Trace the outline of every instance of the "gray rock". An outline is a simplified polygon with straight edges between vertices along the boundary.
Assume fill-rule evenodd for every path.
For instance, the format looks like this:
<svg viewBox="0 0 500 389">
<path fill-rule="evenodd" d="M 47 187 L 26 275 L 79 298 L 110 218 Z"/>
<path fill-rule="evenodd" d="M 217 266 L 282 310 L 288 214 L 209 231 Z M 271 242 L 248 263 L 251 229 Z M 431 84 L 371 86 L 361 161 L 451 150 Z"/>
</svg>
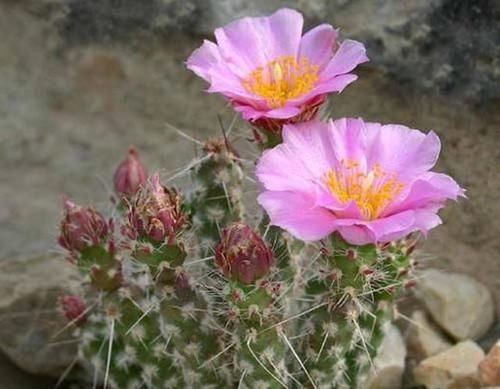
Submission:
<svg viewBox="0 0 500 389">
<path fill-rule="evenodd" d="M 500 47 L 497 43 L 500 39 L 500 3 L 492 0 L 477 1 L 461 0 L 331 0 L 256 0 L 251 2 L 242 0 L 144 0 L 140 2 L 132 0 L 102 0 L 97 2 L 92 0 L 53 0 L 46 2 L 33 1 L 38 13 L 46 17 L 48 8 L 59 15 L 57 19 L 64 37 L 85 42 L 127 40 L 137 34 L 152 33 L 159 36 L 166 32 L 169 39 L 172 32 L 212 36 L 214 29 L 243 16 L 265 15 L 285 6 L 300 10 L 305 16 L 307 26 L 325 21 L 341 28 L 343 36 L 361 40 L 367 45 L 368 54 L 372 61 L 369 65 L 381 68 L 398 81 L 418 89 L 437 91 L 470 100 L 494 99 L 500 97 Z"/>
<path fill-rule="evenodd" d="M 418 361 L 437 354 L 453 346 L 453 344 L 441 331 L 435 324 L 431 322 L 424 311 L 418 310 L 413 312 L 411 317 L 412 321 L 409 326 L 406 332 L 405 337 L 409 355 Z"/>
<path fill-rule="evenodd" d="M 484 353 L 480 347 L 475 343 L 469 340 L 459 343 L 453 347 L 441 353 L 423 360 L 414 370 L 415 380 L 419 383 L 426 386 L 427 389 L 479 389 L 478 365 L 484 357 Z"/>
<path fill-rule="evenodd" d="M 477 339 L 486 333 L 493 323 L 494 319 L 494 306 L 492 296 L 486 287 L 467 275 L 452 273 L 447 273 L 436 270 L 426 270 L 421 273 L 416 293 L 417 297 L 421 300 L 434 320 L 450 335 L 457 340 Z"/>
<path fill-rule="evenodd" d="M 22 371 L 14 365 L 4 356 L 0 354 L 0 367 L 1 387 L 3 389 L 50 389 L 54 388 L 55 382 L 53 380 L 43 377 L 34 376 Z"/>
<path fill-rule="evenodd" d="M 71 335 L 70 330 L 58 334 L 65 326 L 67 322 L 59 311 L 56 302 L 62 292 L 62 288 L 70 283 L 75 274 L 73 267 L 60 258 L 48 257 L 36 257 L 30 259 L 10 261 L 5 263 L 0 274 L 0 350 L 8 356 L 17 366 L 30 373 L 49 375 L 57 377 L 72 363 L 76 355 L 77 342 Z"/>
<path fill-rule="evenodd" d="M 392 324 L 387 327 L 383 341 L 378 354 L 374 360 L 375 371 L 367 381 L 368 383 L 366 387 L 370 389 L 399 389 L 402 385 L 402 378 L 405 368 L 406 348 L 401 334 L 398 328 Z"/>
<path fill-rule="evenodd" d="M 474 99 L 497 98 L 500 94 L 500 64 L 498 60 L 500 53 L 500 47 L 496 44 L 500 39 L 500 3 L 491 1 L 447 0 L 414 0 L 408 1 L 386 0 L 368 1 L 349 1 L 342 5 L 338 2 L 330 2 L 322 14 L 330 16 L 331 21 L 341 28 L 345 35 L 361 40 L 367 45 L 368 55 L 372 61 L 370 65 L 384 69 L 390 76 L 401 82 L 420 90 L 435 91 L 463 98 Z"/>
</svg>

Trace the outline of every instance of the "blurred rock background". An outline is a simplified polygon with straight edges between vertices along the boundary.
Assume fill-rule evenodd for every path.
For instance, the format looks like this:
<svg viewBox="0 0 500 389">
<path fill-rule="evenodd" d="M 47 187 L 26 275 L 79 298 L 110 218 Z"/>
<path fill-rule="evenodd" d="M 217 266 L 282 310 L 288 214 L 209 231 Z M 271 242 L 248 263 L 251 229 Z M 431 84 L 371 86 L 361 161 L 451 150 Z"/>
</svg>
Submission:
<svg viewBox="0 0 500 389">
<path fill-rule="evenodd" d="M 365 42 L 371 62 L 358 69 L 360 79 L 331 101 L 332 116 L 361 116 L 372 121 L 402 123 L 425 131 L 433 129 L 442 137 L 443 149 L 438 169 L 454 176 L 467 189 L 468 200 L 451 206 L 443 212 L 445 224 L 431 233 L 423 248 L 431 266 L 469 274 L 489 287 L 500 309 L 500 37 L 500 0 L 305 0 L 0 0 L 0 276 L 0 329 L 3 338 L 20 327 L 19 318 L 12 320 L 12 312 L 23 315 L 27 333 L 32 333 L 47 302 L 43 296 L 26 303 L 22 290 L 36 291 L 40 284 L 35 266 L 45 269 L 46 282 L 66 264 L 52 260 L 57 229 L 63 191 L 81 202 L 96 202 L 105 206 L 110 190 L 110 176 L 130 144 L 135 144 L 147 164 L 166 173 L 187 164 L 193 155 L 193 144 L 178 136 L 169 124 L 201 139 L 218 132 L 217 114 L 229 121 L 233 116 L 220 97 L 204 93 L 205 84 L 184 68 L 184 61 L 204 38 L 210 38 L 214 28 L 241 16 L 266 14 L 284 5 L 302 10 L 308 26 L 326 21 L 341 29 L 342 36 Z M 2 381 L 0 389 L 43 388 L 54 384 L 27 378 Z M 13 378 L 19 373 L 0 359 L 0 375 Z M 0 348 L 18 362 L 8 342 L 0 339 Z M 35 364 L 31 373 L 48 373 Z M 30 352 L 22 348 L 17 354 Z"/>
</svg>

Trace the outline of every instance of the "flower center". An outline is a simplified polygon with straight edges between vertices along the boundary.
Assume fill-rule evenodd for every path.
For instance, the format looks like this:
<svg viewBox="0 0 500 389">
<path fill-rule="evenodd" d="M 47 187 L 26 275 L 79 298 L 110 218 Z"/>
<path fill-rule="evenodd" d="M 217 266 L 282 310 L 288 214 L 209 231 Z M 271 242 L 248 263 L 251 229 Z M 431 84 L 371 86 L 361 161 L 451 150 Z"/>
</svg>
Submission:
<svg viewBox="0 0 500 389">
<path fill-rule="evenodd" d="M 264 98 L 271 108 L 279 108 L 284 106 L 288 100 L 301 96 L 312 90 L 318 80 L 318 65 L 311 64 L 305 56 L 298 59 L 292 56 L 285 56 L 272 61 L 252 71 L 243 83 L 244 88 L 249 92 Z"/>
<path fill-rule="evenodd" d="M 345 204 L 351 201 L 355 202 L 366 220 L 371 220 L 376 219 L 390 202 L 401 192 L 404 186 L 397 178 L 395 174 L 388 174 L 381 169 L 380 165 L 376 164 L 371 171 L 367 172 L 361 171 L 359 163 L 355 161 L 342 161 L 340 169 L 336 170 L 330 170 L 326 175 L 326 182 L 332 194 L 341 202 Z"/>
</svg>

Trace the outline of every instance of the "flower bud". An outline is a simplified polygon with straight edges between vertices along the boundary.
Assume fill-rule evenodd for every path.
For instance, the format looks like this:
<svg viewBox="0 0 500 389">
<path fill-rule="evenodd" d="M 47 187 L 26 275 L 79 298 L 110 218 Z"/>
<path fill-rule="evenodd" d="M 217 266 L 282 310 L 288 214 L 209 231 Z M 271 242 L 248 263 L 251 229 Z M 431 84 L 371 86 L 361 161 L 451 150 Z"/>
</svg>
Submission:
<svg viewBox="0 0 500 389">
<path fill-rule="evenodd" d="M 135 195 L 139 189 L 147 180 L 147 173 L 145 167 L 141 162 L 137 151 L 134 147 L 130 147 L 127 157 L 121 162 L 114 174 L 113 180 L 115 192 L 122 197 L 131 197 Z"/>
<path fill-rule="evenodd" d="M 271 249 L 266 244 L 262 238 L 247 225 L 240 223 L 235 223 L 228 227 L 223 231 L 221 241 L 216 249 L 215 260 L 217 264 L 221 269 L 225 276 L 242 282 L 248 284 L 267 275 L 274 261 Z"/>
<path fill-rule="evenodd" d="M 176 234 L 185 223 L 186 219 L 181 209 L 181 197 L 175 190 L 167 188 L 161 185 L 159 175 L 156 174 L 151 177 L 150 183 L 139 192 L 134 202 L 130 208 L 128 217 L 130 226 L 140 236 L 146 236 L 155 241 L 159 242 L 167 240 L 171 244 Z"/>
<path fill-rule="evenodd" d="M 58 241 L 62 247 L 72 252 L 80 252 L 86 248 L 97 246 L 108 236 L 108 226 L 103 216 L 92 207 L 82 207 L 75 204 L 66 197 L 64 200 L 64 215 L 60 225 L 60 235 Z"/>
<path fill-rule="evenodd" d="M 83 324 L 86 320 L 86 305 L 82 298 L 78 296 L 74 295 L 67 295 L 63 296 L 59 299 L 59 303 L 66 318 L 72 322 L 74 322 L 77 324 Z"/>
</svg>

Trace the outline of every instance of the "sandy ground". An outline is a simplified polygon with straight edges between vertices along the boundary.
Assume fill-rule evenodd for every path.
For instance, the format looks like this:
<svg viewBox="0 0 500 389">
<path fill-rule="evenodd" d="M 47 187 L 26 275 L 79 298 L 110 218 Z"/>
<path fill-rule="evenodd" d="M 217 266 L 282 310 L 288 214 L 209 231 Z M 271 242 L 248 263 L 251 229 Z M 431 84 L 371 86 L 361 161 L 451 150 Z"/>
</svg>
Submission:
<svg viewBox="0 0 500 389">
<path fill-rule="evenodd" d="M 193 144 L 177 135 L 167 124 L 173 125 L 201 139 L 217 131 L 217 114 L 222 114 L 228 121 L 232 114 L 221 99 L 203 92 L 204 84 L 184 68 L 183 61 L 201 41 L 174 35 L 167 40 L 139 36 L 127 43 L 110 46 L 88 45 L 69 45 L 49 20 L 45 21 L 9 5 L 0 12 L 0 195 L 0 260 L 7 261 L 53 249 L 60 212 L 61 193 L 65 192 L 82 202 L 96 202 L 104 207 L 109 191 L 109 180 L 116 165 L 130 144 L 135 144 L 152 170 L 159 169 L 166 173 L 187 164 L 193 156 Z M 337 117 L 345 115 L 359 116 L 376 121 L 402 123 L 424 130 L 434 129 L 442 138 L 443 150 L 438 169 L 452 175 L 467 189 L 468 199 L 451 205 L 443 213 L 445 224 L 432 232 L 423 246 L 425 257 L 435 266 L 467 273 L 486 283 L 500 300 L 500 176 L 500 114 L 497 101 L 474 107 L 447 100 L 446 96 L 428 96 L 414 93 L 365 66 L 360 79 L 341 95 L 332 98 L 332 116 Z"/>
</svg>

